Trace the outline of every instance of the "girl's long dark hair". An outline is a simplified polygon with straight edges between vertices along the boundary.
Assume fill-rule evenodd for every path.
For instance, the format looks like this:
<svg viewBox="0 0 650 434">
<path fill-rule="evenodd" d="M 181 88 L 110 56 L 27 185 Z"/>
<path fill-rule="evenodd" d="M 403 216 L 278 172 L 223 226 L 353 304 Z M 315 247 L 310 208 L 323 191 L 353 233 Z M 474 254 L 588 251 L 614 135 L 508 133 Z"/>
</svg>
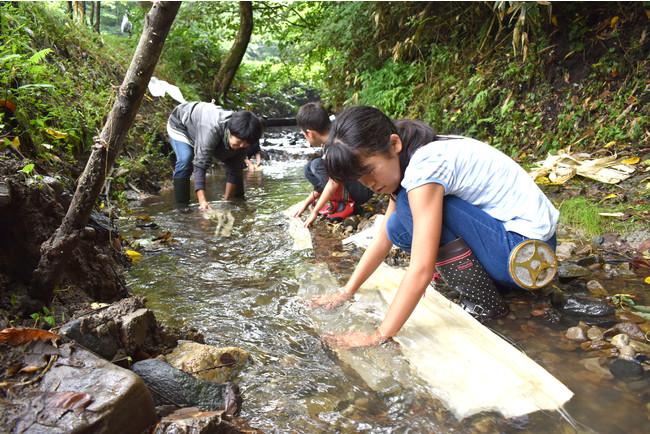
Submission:
<svg viewBox="0 0 650 434">
<path fill-rule="evenodd" d="M 397 134 L 403 143 L 400 155 L 400 165 L 402 177 L 412 155 L 420 147 L 436 140 L 437 135 L 431 126 L 418 120 L 404 119 L 393 121 L 381 111 L 373 107 L 365 106 L 356 106 L 342 112 L 337 118 L 331 131 L 324 149 L 324 159 L 325 167 L 329 177 L 338 182 L 345 184 L 358 179 L 370 172 L 371 168 L 362 163 L 360 159 L 379 154 L 389 155 L 390 147 L 390 135 Z"/>
</svg>

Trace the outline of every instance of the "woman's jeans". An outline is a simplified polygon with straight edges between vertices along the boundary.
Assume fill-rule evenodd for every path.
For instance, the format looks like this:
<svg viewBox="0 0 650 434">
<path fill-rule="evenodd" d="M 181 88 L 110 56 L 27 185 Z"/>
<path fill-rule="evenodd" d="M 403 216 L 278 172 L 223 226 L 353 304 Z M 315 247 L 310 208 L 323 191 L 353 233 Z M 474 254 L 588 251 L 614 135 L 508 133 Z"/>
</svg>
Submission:
<svg viewBox="0 0 650 434">
<path fill-rule="evenodd" d="M 177 160 L 175 165 L 174 178 L 185 178 L 189 179 L 192 175 L 193 167 L 192 163 L 194 155 L 194 149 L 188 143 L 176 140 L 170 137 L 170 141 L 176 155 Z"/>
<path fill-rule="evenodd" d="M 443 200 L 443 222 L 440 245 L 445 244 L 461 237 L 471 249 L 477 258 L 498 285 L 513 288 L 520 288 L 513 280 L 508 270 L 509 256 L 514 247 L 528 238 L 514 232 L 507 231 L 502 222 L 494 218 L 482 210 L 471 204 L 454 196 L 446 195 Z M 390 217 L 386 227 L 388 236 L 392 243 L 410 253 L 411 249 L 413 233 L 413 220 L 406 190 L 402 189 L 397 195 L 395 211 Z M 556 246 L 556 235 L 546 242 L 554 251 Z"/>
</svg>

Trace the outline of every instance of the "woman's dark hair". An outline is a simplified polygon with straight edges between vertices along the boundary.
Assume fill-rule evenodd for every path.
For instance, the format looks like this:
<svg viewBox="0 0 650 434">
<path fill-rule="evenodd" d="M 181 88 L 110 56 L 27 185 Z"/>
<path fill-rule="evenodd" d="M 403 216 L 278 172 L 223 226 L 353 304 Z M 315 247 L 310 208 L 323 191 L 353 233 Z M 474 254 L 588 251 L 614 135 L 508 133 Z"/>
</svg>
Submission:
<svg viewBox="0 0 650 434">
<path fill-rule="evenodd" d="M 228 127 L 230 130 L 231 135 L 235 136 L 238 138 L 247 142 L 251 145 L 259 140 L 262 134 L 263 129 L 262 122 L 255 114 L 249 111 L 242 111 L 238 112 L 235 112 L 228 121 Z"/>
<path fill-rule="evenodd" d="M 356 180 L 369 173 L 371 168 L 362 163 L 360 159 L 379 154 L 389 155 L 390 151 L 390 135 L 397 134 L 403 143 L 400 155 L 400 164 L 402 177 L 411 157 L 416 150 L 426 144 L 436 140 L 436 134 L 432 127 L 421 121 L 409 119 L 402 119 L 394 122 L 382 112 L 374 107 L 364 106 L 357 106 L 343 111 L 337 119 L 331 131 L 324 149 L 324 159 L 325 167 L 329 177 L 336 181 L 344 184 Z"/>
<path fill-rule="evenodd" d="M 400 165 L 402 178 L 412 156 L 417 149 L 429 143 L 436 141 L 437 135 L 433 128 L 424 122 L 413 119 L 400 119 L 393 122 L 397 128 L 399 136 L 402 142 L 402 150 L 400 153 Z"/>
</svg>

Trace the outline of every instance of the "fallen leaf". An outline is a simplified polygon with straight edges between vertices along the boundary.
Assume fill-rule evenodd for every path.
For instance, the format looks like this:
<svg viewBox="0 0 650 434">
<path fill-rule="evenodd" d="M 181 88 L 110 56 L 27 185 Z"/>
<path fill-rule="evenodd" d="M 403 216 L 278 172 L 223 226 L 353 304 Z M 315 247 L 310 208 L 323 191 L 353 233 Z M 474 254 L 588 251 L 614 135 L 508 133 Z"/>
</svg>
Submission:
<svg viewBox="0 0 650 434">
<path fill-rule="evenodd" d="M 67 392 L 47 392 L 46 395 L 45 406 L 48 407 L 61 408 L 71 410 L 78 415 L 89 405 L 94 401 L 94 397 L 89 394 L 77 392 L 65 391 Z"/>
<path fill-rule="evenodd" d="M 142 256 L 139 252 L 132 250 L 127 250 L 125 253 L 126 255 L 132 259 L 138 259 Z"/>
<path fill-rule="evenodd" d="M 635 164 L 639 162 L 641 158 L 637 157 L 631 157 L 620 162 L 623 164 Z"/>
<path fill-rule="evenodd" d="M 599 213 L 599 215 L 607 217 L 623 217 L 625 214 L 621 212 L 617 212 L 615 213 Z"/>
<path fill-rule="evenodd" d="M 162 241 L 166 240 L 171 236 L 171 232 L 167 232 L 167 233 L 159 237 L 153 239 L 152 241 Z"/>
<path fill-rule="evenodd" d="M 8 343 L 14 345 L 21 345 L 29 342 L 36 341 L 57 340 L 60 336 L 53 333 L 38 329 L 24 328 L 19 329 L 13 328 L 8 328 L 0 331 L 0 343 Z"/>
<path fill-rule="evenodd" d="M 650 276 L 648 277 L 646 277 L 644 281 L 646 281 L 644 282 L 650 285 Z"/>
<path fill-rule="evenodd" d="M 630 266 L 635 268 L 642 269 L 650 269 L 650 264 L 647 260 L 641 259 L 635 259 L 630 262 Z"/>
<path fill-rule="evenodd" d="M 650 239 L 648 239 L 644 241 L 639 245 L 638 250 L 640 252 L 642 252 L 650 249 Z"/>
</svg>

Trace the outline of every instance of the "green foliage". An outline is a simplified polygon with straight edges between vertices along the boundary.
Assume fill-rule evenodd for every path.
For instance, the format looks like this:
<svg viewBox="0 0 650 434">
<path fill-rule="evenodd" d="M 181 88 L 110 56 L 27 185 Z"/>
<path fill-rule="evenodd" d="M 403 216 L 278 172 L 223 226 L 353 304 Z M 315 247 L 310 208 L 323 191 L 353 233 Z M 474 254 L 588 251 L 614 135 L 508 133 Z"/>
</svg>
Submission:
<svg viewBox="0 0 650 434">
<path fill-rule="evenodd" d="M 347 101 L 361 104 L 375 106 L 397 118 L 406 116 L 413 92 L 423 72 L 424 66 L 421 62 L 395 62 L 388 59 L 380 69 L 364 71 L 358 78 L 362 88 Z"/>
<path fill-rule="evenodd" d="M 576 197 L 562 202 L 557 206 L 560 213 L 560 222 L 566 227 L 580 228 L 584 232 L 584 236 L 590 238 L 603 232 L 603 219 L 599 214 L 601 210 L 598 204 L 585 197 Z"/>
<path fill-rule="evenodd" d="M 38 312 L 31 314 L 31 318 L 35 320 L 35 326 L 37 326 L 39 322 L 43 321 L 53 327 L 56 325 L 56 322 L 53 310 L 51 310 L 44 306 L 42 312 Z"/>
</svg>

